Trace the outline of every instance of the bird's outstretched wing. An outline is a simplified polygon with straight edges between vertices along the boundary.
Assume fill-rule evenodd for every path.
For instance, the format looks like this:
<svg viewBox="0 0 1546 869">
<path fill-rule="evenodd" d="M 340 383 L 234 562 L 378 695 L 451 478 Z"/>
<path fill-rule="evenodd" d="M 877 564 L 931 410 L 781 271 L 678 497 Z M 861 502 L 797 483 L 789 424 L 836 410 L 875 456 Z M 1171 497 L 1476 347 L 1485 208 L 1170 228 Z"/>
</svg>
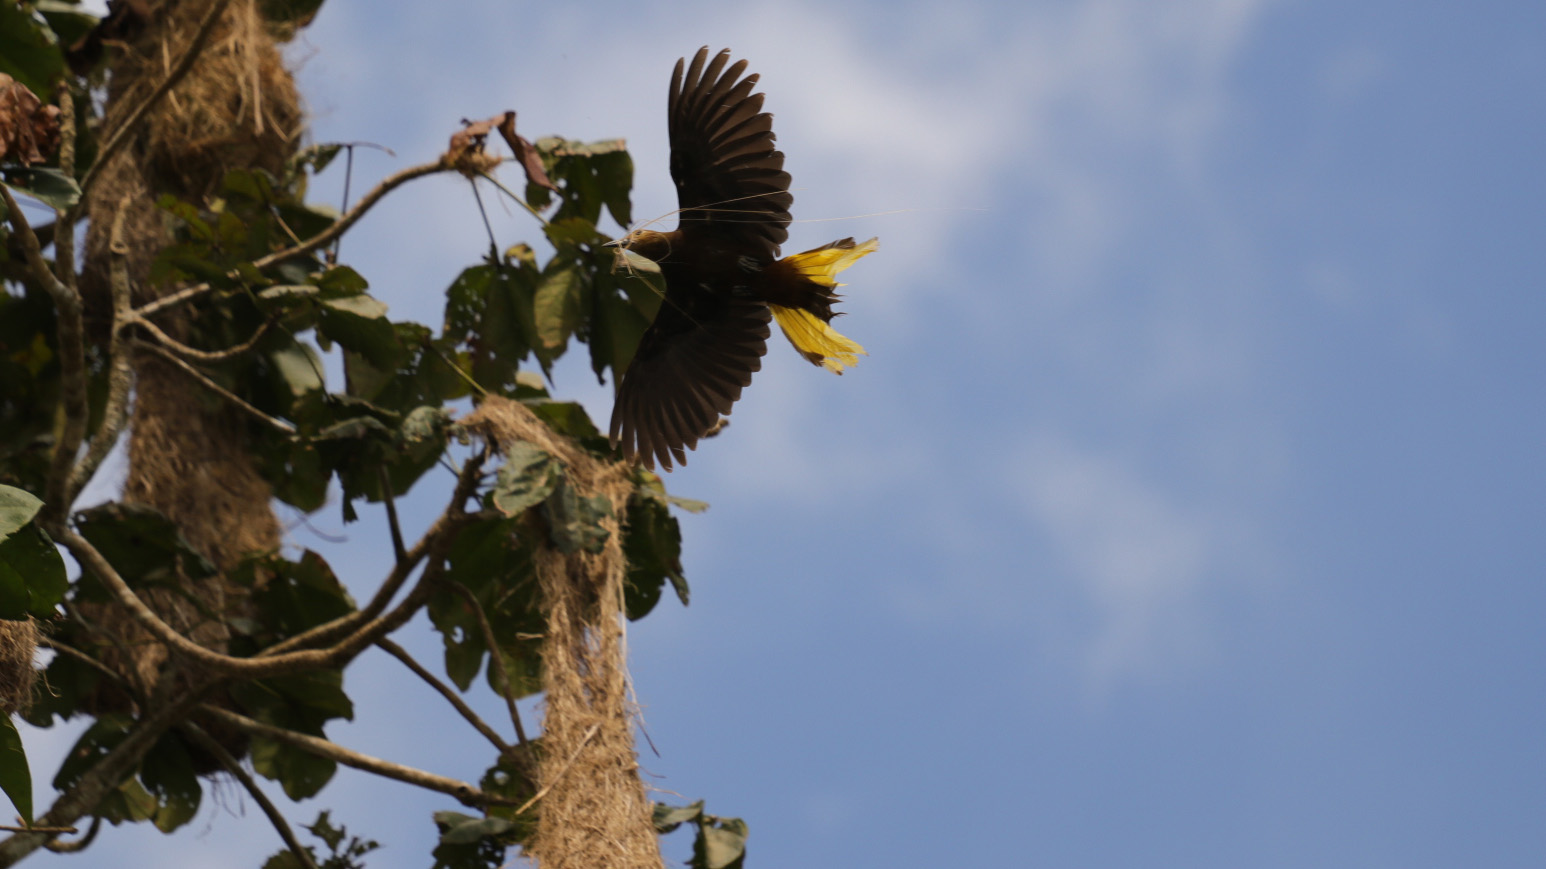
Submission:
<svg viewBox="0 0 1546 869">
<path fill-rule="evenodd" d="M 652 468 L 657 462 L 665 470 L 686 462 L 685 450 L 694 448 L 700 438 L 717 424 L 722 414 L 728 414 L 755 371 L 759 370 L 769 334 L 770 309 L 762 302 L 726 294 L 722 296 L 701 296 L 690 311 L 664 302 L 653 325 L 646 332 L 624 376 L 611 419 L 610 438 L 630 458 L 639 458 Z"/>
<path fill-rule="evenodd" d="M 679 195 L 679 230 L 687 235 L 713 235 L 765 263 L 777 258 L 779 246 L 788 238 L 790 176 L 783 169 L 784 155 L 775 148 L 771 114 L 761 111 L 764 95 L 751 92 L 760 77 L 755 74 L 740 78 L 748 63 L 744 59 L 728 66 L 730 51 L 722 50 L 709 62 L 709 49 L 704 46 L 684 69 L 684 60 L 679 60 L 673 73 L 669 95 L 670 170 Z"/>
</svg>

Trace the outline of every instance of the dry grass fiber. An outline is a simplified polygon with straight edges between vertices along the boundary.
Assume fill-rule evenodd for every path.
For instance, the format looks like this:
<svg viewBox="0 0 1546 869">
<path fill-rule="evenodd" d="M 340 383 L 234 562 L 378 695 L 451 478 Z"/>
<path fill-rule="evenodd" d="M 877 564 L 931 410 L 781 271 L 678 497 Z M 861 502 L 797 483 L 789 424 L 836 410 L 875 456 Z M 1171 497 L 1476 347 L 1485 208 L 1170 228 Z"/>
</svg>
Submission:
<svg viewBox="0 0 1546 869">
<path fill-rule="evenodd" d="M 649 801 L 640 777 L 632 736 L 634 709 L 629 700 L 623 598 L 626 569 L 619 522 L 614 518 L 602 522 L 609 537 L 600 554 L 581 552 L 567 556 L 550 544 L 539 545 L 534 559 L 548 619 L 543 651 L 545 714 L 537 785 L 548 791 L 538 806 L 538 829 L 525 851 L 547 869 L 661 869 L 662 864 Z M 624 516 L 632 485 L 627 464 L 600 461 L 553 431 L 522 404 L 491 396 L 463 423 L 500 446 L 523 440 L 560 459 L 580 497 L 606 496 L 614 517 Z"/>
</svg>

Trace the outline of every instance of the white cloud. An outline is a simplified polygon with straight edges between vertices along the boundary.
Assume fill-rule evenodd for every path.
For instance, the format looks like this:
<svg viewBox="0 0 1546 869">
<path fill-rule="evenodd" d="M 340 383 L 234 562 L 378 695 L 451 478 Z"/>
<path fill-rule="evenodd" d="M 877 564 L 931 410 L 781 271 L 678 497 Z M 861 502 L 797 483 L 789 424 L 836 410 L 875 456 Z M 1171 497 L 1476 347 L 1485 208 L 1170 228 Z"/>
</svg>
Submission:
<svg viewBox="0 0 1546 869">
<path fill-rule="evenodd" d="M 1014 479 L 1029 519 L 1054 546 L 1055 556 L 1095 611 L 1094 635 L 1085 639 L 1084 668 L 1097 688 L 1136 670 L 1165 670 L 1177 657 L 1195 653 L 1200 600 L 1220 573 L 1221 534 L 1227 523 L 1152 483 L 1122 460 L 1053 439 L 1028 444 Z"/>
</svg>

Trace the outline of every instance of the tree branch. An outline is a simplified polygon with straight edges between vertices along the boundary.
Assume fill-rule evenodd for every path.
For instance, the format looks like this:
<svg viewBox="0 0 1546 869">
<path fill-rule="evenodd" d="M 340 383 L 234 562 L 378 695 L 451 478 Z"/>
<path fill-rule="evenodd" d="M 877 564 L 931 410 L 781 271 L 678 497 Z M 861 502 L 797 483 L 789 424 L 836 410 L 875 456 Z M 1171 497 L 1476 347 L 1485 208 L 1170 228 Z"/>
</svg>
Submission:
<svg viewBox="0 0 1546 869">
<path fill-rule="evenodd" d="M 438 161 L 407 168 L 386 178 L 368 193 L 354 208 L 325 230 L 305 241 L 254 260 L 252 266 L 260 270 L 277 263 L 319 249 L 344 233 L 387 193 L 410 180 L 451 169 Z M 192 286 L 150 302 L 135 310 L 135 318 L 146 318 L 204 295 L 213 288 L 207 282 Z"/>
<path fill-rule="evenodd" d="M 100 816 L 94 816 L 85 834 L 78 839 L 66 842 L 55 840 L 45 842 L 43 846 L 53 853 L 77 853 L 84 850 L 91 845 L 100 829 L 102 820 Z"/>
<path fill-rule="evenodd" d="M 82 202 L 107 165 L 126 144 L 131 133 L 143 116 L 152 108 L 188 73 L 207 42 L 220 16 L 231 0 L 214 0 L 199 23 L 186 50 L 161 83 L 133 108 L 99 150 L 96 160 L 81 181 Z"/>
<path fill-rule="evenodd" d="M 317 626 L 277 644 L 261 653 L 259 657 L 285 653 L 295 649 L 327 643 L 376 617 L 384 611 L 420 560 L 431 554 L 440 556 L 467 517 L 463 507 L 475 488 L 480 470 L 487 457 L 487 450 L 470 458 L 461 471 L 452 497 L 446 509 L 415 545 L 396 564 L 370 602 L 362 609 Z"/>
<path fill-rule="evenodd" d="M 212 705 L 203 705 L 200 712 L 228 725 L 253 735 L 266 737 L 360 770 L 452 796 L 465 805 L 476 808 L 492 805 L 517 805 L 515 800 L 484 792 L 468 783 L 387 761 L 344 748 L 326 739 L 272 726 Z"/>
<path fill-rule="evenodd" d="M 38 240 L 8 188 L 0 184 L 0 194 L 7 208 L 9 221 L 21 241 L 24 254 L 33 276 L 53 299 L 58 315 L 57 323 L 64 422 L 52 459 L 46 486 L 42 523 L 46 527 L 59 521 L 68 512 L 67 491 L 76 454 L 84 437 L 88 414 L 81 298 L 75 290 L 60 280 L 43 258 Z"/>
<path fill-rule="evenodd" d="M 310 852 L 302 846 L 284 817 L 273 803 L 241 765 L 219 742 L 210 736 L 201 728 L 190 721 L 181 725 L 182 729 L 219 761 L 222 765 L 251 795 L 304 869 L 317 869 Z"/>
<path fill-rule="evenodd" d="M 138 722 L 125 739 L 88 770 L 42 817 L 36 819 L 35 825 L 42 827 L 66 827 L 94 808 L 131 773 L 134 768 L 162 734 L 186 714 L 197 702 L 197 691 L 183 692 L 178 700 L 164 704 Z M 14 834 L 0 842 L 0 869 L 11 866 L 54 838 L 56 834 L 31 832 Z"/>
<path fill-rule="evenodd" d="M 191 640 L 168 625 L 139 598 L 112 566 L 90 542 L 65 524 L 53 529 L 55 541 L 69 549 L 85 570 L 90 570 L 142 626 L 174 653 L 193 660 L 214 672 L 248 678 L 260 678 L 305 670 L 340 667 L 373 642 L 402 626 L 426 603 L 443 570 L 443 557 L 439 554 L 425 570 L 414 590 L 392 612 L 367 622 L 330 647 L 248 658 L 233 657 L 207 648 Z"/>
<path fill-rule="evenodd" d="M 294 435 L 298 432 L 293 425 L 265 413 L 215 382 L 171 351 L 147 341 L 136 340 L 132 343 L 135 348 L 149 351 L 182 370 L 197 381 L 205 388 L 215 393 L 247 413 L 284 434 Z"/>
<path fill-rule="evenodd" d="M 467 603 L 477 618 L 490 656 L 489 666 L 504 687 L 501 693 L 505 701 L 520 744 L 524 748 L 529 745 L 513 694 L 514 689 L 507 670 L 495 635 L 483 607 L 474 594 L 463 584 L 453 581 L 445 581 L 444 586 L 461 596 Z"/>
<path fill-rule="evenodd" d="M 403 536 L 396 508 L 392 484 L 388 470 L 384 465 L 378 467 L 380 484 L 382 488 L 382 497 L 389 522 L 389 528 L 393 549 L 395 561 L 402 564 L 407 558 L 407 553 L 404 545 Z"/>
<path fill-rule="evenodd" d="M 445 698 L 457 711 L 470 724 L 496 747 L 503 757 L 513 751 L 511 746 L 464 702 L 458 694 L 415 660 L 399 645 L 389 639 L 383 638 L 376 641 L 376 645 L 395 657 Z"/>
</svg>

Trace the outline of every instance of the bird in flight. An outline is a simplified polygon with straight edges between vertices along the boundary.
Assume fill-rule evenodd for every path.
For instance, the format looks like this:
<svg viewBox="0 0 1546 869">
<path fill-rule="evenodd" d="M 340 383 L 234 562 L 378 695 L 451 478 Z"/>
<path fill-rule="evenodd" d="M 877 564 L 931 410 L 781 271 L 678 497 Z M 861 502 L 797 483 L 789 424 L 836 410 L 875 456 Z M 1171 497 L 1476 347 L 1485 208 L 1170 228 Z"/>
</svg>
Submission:
<svg viewBox="0 0 1546 869">
<path fill-rule="evenodd" d="M 731 62 L 728 48 L 711 58 L 705 46 L 687 64 L 683 58 L 674 67 L 668 99 L 670 170 L 679 197 L 678 228 L 670 233 L 637 228 L 617 242 L 627 261 L 649 260 L 664 279 L 664 299 L 621 379 L 610 425 L 610 441 L 629 459 L 668 470 L 686 462 L 686 451 L 717 428 L 761 365 L 772 318 L 806 359 L 839 374 L 865 350 L 831 328 L 838 273 L 879 247 L 877 238 L 859 244 L 848 238 L 780 259 L 780 245 L 786 241 L 792 201 L 783 153 L 776 149 L 770 114 L 762 111 L 764 94 L 752 92 L 760 76 L 744 74 L 748 61 Z"/>
</svg>

